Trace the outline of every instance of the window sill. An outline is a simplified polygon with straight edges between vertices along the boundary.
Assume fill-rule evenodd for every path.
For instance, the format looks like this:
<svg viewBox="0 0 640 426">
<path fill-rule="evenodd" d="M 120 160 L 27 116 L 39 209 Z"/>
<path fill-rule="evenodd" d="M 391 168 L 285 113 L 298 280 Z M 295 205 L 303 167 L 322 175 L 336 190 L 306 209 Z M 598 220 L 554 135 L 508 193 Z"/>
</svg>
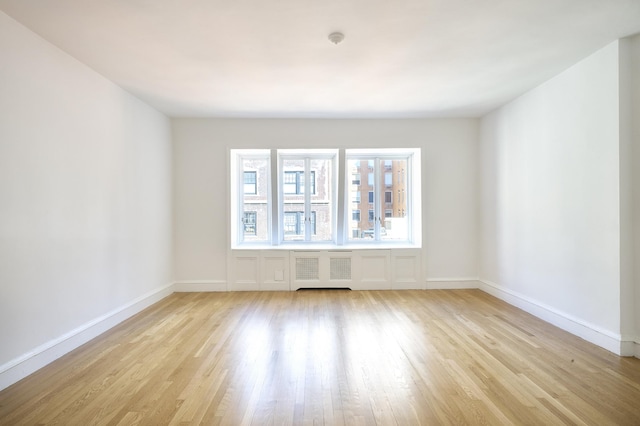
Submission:
<svg viewBox="0 0 640 426">
<path fill-rule="evenodd" d="M 280 250 L 287 251 L 340 251 L 363 250 L 377 250 L 400 249 L 421 249 L 421 246 L 406 242 L 388 242 L 383 243 L 355 243 L 340 245 L 329 243 L 307 243 L 303 244 L 297 243 L 285 243 L 278 245 L 254 244 L 244 244 L 231 247 L 231 250 L 271 250 L 276 251 Z"/>
</svg>

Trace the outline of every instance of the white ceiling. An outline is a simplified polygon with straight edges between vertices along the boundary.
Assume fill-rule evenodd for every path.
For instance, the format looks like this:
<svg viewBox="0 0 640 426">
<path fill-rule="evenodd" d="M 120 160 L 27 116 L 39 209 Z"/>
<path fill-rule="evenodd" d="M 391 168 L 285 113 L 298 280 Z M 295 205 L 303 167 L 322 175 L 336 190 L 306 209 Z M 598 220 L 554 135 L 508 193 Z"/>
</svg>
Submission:
<svg viewBox="0 0 640 426">
<path fill-rule="evenodd" d="M 278 117 L 402 117 L 479 116 L 520 95 L 616 39 L 640 32 L 640 0 L 213 0 L 0 0 L 0 9 L 63 50 L 169 116 Z M 328 41 L 327 35 L 336 29 L 345 33 L 345 40 L 337 46 Z"/>
</svg>

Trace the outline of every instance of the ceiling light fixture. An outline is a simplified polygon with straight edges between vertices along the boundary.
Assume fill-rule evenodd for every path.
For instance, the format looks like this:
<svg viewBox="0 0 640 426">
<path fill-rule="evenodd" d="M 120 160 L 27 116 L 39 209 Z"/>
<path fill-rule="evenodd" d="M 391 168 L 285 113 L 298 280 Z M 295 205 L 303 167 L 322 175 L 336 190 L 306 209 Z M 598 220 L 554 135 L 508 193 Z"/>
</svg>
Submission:
<svg viewBox="0 0 640 426">
<path fill-rule="evenodd" d="M 334 32 L 330 34 L 329 33 L 328 39 L 333 43 L 337 45 L 338 44 L 343 41 L 344 37 L 344 34 L 340 32 Z"/>
</svg>

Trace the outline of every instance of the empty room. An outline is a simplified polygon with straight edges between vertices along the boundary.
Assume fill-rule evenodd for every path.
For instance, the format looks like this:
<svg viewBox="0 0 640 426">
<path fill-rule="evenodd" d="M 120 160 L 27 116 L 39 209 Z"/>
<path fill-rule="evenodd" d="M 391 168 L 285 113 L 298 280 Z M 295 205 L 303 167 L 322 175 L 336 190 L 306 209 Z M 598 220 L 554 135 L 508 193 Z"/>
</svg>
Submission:
<svg viewBox="0 0 640 426">
<path fill-rule="evenodd" d="M 0 425 L 117 425 L 212 424 L 239 425 L 640 424 L 640 125 L 640 0 L 519 0 L 278 1 L 0 0 Z"/>
</svg>

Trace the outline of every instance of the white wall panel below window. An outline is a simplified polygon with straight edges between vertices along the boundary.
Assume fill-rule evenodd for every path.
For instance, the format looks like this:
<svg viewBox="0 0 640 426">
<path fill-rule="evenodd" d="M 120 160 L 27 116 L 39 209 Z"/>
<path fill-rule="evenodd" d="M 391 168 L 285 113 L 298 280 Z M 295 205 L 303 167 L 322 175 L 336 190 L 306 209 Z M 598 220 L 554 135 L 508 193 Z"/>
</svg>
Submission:
<svg viewBox="0 0 640 426">
<path fill-rule="evenodd" d="M 364 290 L 378 290 L 391 289 L 391 273 L 390 254 L 391 250 L 386 249 L 384 250 L 363 250 L 356 252 L 355 262 L 357 266 L 357 281 L 354 285 L 353 289 Z"/>
<path fill-rule="evenodd" d="M 382 249 L 374 250 L 232 250 L 230 258 L 228 291 L 297 290 L 301 288 L 347 288 L 358 290 L 423 289 L 421 249 Z"/>
<path fill-rule="evenodd" d="M 422 265 L 421 258 L 422 254 L 421 250 L 415 249 L 400 249 L 398 250 L 391 250 L 391 269 L 393 276 L 393 289 L 425 289 L 425 283 L 422 277 Z"/>
<path fill-rule="evenodd" d="M 266 291 L 289 290 L 289 251 L 253 250 L 249 251 L 239 250 L 231 251 L 228 284 L 228 291 Z"/>
</svg>

